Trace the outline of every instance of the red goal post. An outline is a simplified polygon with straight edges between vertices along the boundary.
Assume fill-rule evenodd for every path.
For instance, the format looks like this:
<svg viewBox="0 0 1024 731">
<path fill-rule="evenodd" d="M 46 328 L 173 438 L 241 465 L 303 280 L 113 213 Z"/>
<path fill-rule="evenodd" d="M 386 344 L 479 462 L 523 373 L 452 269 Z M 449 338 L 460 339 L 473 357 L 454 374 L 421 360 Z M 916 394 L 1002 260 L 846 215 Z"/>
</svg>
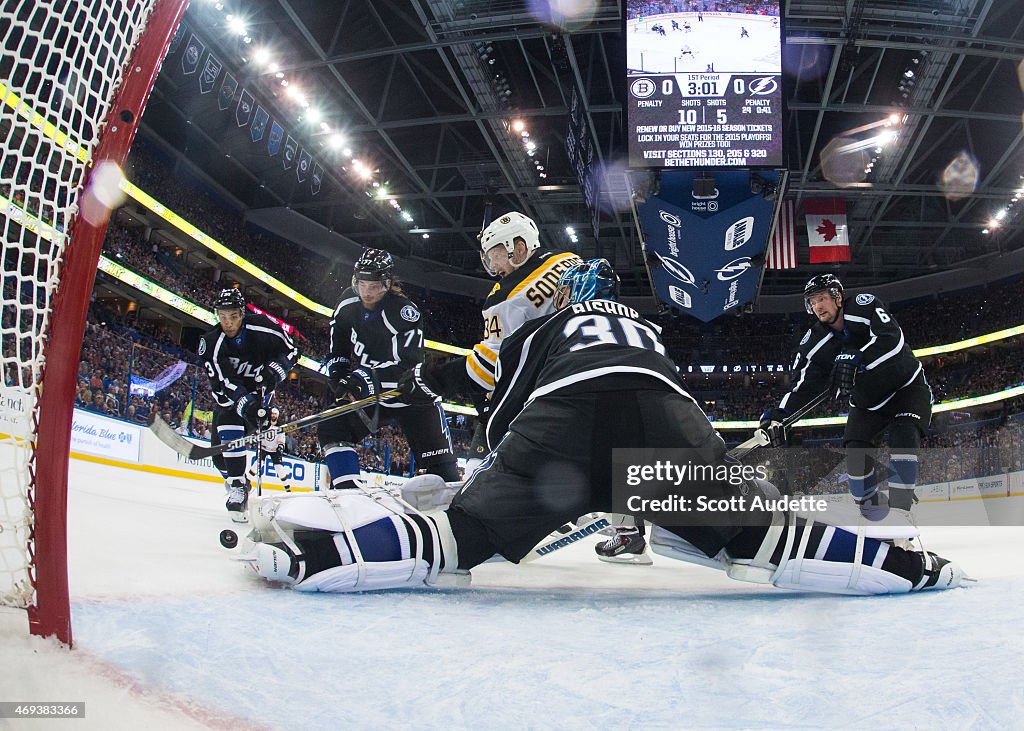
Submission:
<svg viewBox="0 0 1024 731">
<path fill-rule="evenodd" d="M 4 3 L 0 18 L 3 58 L 0 68 L 0 197 L 0 224 L 3 228 L 3 326 L 0 330 L 0 358 L 3 365 L 0 421 L 0 604 L 28 609 L 30 633 L 54 636 L 70 646 L 72 640 L 68 582 L 67 539 L 67 486 L 71 425 L 83 332 L 109 211 L 87 217 L 82 213 L 97 208 L 90 173 L 103 160 L 122 166 L 158 71 L 188 0 L 16 0 Z"/>
</svg>

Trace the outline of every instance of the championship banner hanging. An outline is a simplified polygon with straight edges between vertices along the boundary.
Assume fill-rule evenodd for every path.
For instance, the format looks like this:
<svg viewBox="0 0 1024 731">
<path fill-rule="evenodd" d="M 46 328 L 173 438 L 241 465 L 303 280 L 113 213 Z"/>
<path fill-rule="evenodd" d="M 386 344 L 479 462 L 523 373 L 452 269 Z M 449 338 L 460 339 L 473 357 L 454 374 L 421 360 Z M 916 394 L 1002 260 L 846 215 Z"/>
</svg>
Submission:
<svg viewBox="0 0 1024 731">
<path fill-rule="evenodd" d="M 267 148 L 269 156 L 274 156 L 278 154 L 280 150 L 284 134 L 284 129 L 276 120 L 272 122 Z"/>
<path fill-rule="evenodd" d="M 168 47 L 167 55 L 170 55 L 176 52 L 181 43 L 188 34 L 191 27 L 186 23 L 182 21 L 179 25 Z"/>
<path fill-rule="evenodd" d="M 236 108 L 236 121 L 238 126 L 241 127 L 248 125 L 252 115 L 255 100 L 252 94 L 247 90 L 243 90 Z"/>
<path fill-rule="evenodd" d="M 199 80 L 200 93 L 205 95 L 212 92 L 216 81 L 224 64 L 211 53 L 208 56 Z"/>
<path fill-rule="evenodd" d="M 230 72 L 226 72 L 218 94 L 218 108 L 222 111 L 227 111 L 230 107 L 234 96 L 238 86 L 238 81 Z"/>
<path fill-rule="evenodd" d="M 295 162 L 296 157 L 298 150 L 298 146 L 296 140 L 289 134 L 285 143 L 282 163 L 285 170 L 290 169 Z"/>
<path fill-rule="evenodd" d="M 299 157 L 299 160 L 296 172 L 298 181 L 301 183 L 305 181 L 308 177 L 312 161 L 311 155 L 303 148 Z"/>
<path fill-rule="evenodd" d="M 323 168 L 318 162 L 313 166 L 312 176 L 311 191 L 313 195 L 318 195 L 320 191 L 323 175 Z"/>
<path fill-rule="evenodd" d="M 199 62 L 205 49 L 205 44 L 196 37 L 193 32 L 189 40 L 182 57 L 182 70 L 185 75 L 190 75 L 196 72 L 198 68 Z"/>
<path fill-rule="evenodd" d="M 258 142 L 263 138 L 267 123 L 269 120 L 269 114 L 261 105 L 257 105 L 257 107 L 250 130 L 250 135 L 253 142 Z"/>
</svg>

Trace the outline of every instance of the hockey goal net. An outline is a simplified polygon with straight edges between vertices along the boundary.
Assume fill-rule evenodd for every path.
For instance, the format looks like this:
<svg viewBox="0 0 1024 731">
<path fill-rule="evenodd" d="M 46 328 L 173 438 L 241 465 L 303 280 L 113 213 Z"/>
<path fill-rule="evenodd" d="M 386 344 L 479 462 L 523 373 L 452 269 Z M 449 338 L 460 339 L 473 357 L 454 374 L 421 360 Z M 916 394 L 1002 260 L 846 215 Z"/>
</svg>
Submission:
<svg viewBox="0 0 1024 731">
<path fill-rule="evenodd" d="M 109 211 L 107 192 L 92 171 L 122 164 L 158 69 L 188 0 L 9 0 L 0 5 L 0 36 L 3 46 L 0 73 L 0 225 L 3 229 L 3 262 L 0 407 L 0 605 L 28 609 L 30 631 L 71 643 L 66 537 L 67 473 L 73 404 L 84 325 Z"/>
</svg>

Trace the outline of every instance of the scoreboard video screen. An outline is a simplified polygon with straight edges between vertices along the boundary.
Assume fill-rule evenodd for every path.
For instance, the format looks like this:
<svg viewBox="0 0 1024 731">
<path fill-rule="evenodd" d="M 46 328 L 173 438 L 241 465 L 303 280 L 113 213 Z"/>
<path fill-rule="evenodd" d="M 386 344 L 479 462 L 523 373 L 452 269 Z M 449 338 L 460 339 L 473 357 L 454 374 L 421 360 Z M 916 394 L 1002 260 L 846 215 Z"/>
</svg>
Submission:
<svg viewBox="0 0 1024 731">
<path fill-rule="evenodd" d="M 627 123 L 630 168 L 671 168 L 781 167 L 783 163 L 780 0 L 744 2 L 688 0 L 674 3 L 629 1 L 626 5 Z M 687 9 L 683 12 L 665 12 L 672 5 Z M 716 7 L 715 11 L 703 11 L 704 6 Z"/>
</svg>

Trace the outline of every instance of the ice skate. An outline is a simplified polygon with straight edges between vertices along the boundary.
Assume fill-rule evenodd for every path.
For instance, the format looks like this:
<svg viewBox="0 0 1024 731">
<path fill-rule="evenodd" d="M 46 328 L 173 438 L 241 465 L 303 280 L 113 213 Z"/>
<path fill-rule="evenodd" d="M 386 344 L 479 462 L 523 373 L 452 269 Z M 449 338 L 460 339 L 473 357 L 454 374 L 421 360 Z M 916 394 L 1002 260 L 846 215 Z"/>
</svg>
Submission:
<svg viewBox="0 0 1024 731">
<path fill-rule="evenodd" d="M 248 522 L 248 517 L 247 510 L 248 504 L 249 486 L 243 477 L 237 478 L 230 478 L 226 481 L 225 486 L 227 497 L 225 505 L 233 521 L 239 523 L 244 523 Z"/>
<path fill-rule="evenodd" d="M 647 542 L 636 527 L 617 527 L 613 537 L 595 545 L 595 550 L 600 560 L 611 563 L 646 565 L 650 565 L 654 562 L 647 553 Z"/>
</svg>

